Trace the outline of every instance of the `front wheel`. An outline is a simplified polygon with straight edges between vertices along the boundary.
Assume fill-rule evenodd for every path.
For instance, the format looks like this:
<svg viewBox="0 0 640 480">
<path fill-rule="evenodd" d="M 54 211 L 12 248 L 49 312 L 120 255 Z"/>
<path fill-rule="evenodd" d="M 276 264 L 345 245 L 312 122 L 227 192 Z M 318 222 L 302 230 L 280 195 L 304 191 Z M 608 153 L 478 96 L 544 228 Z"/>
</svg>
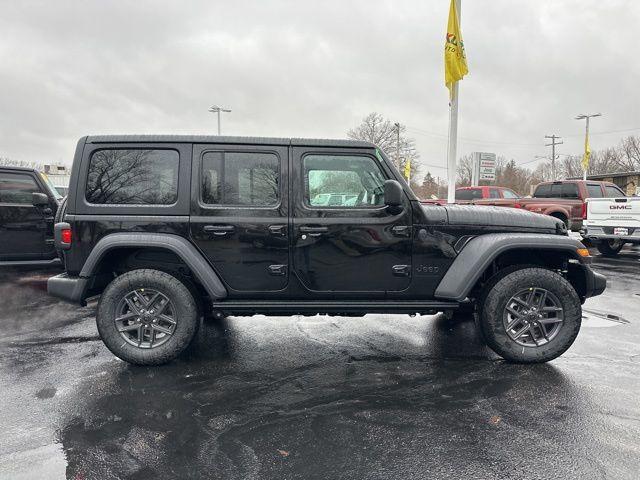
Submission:
<svg viewBox="0 0 640 480">
<path fill-rule="evenodd" d="M 507 360 L 519 363 L 540 363 L 549 361 L 561 355 L 573 344 L 581 325 L 581 302 L 573 286 L 561 274 L 542 268 L 524 268 L 506 275 L 491 287 L 483 303 L 480 322 L 480 327 L 489 347 Z"/>
<path fill-rule="evenodd" d="M 197 304 L 189 288 L 175 277 L 164 272 L 150 269 L 136 269 L 115 278 L 107 287 L 99 300 L 96 319 L 99 333 L 104 343 L 114 355 L 130 363 L 141 365 L 159 365 L 174 359 L 188 346 L 196 334 L 199 324 L 199 317 Z"/>
<path fill-rule="evenodd" d="M 605 256 L 616 256 L 620 251 L 623 247 L 625 242 L 622 240 L 602 240 L 595 246 L 601 254 Z"/>
</svg>

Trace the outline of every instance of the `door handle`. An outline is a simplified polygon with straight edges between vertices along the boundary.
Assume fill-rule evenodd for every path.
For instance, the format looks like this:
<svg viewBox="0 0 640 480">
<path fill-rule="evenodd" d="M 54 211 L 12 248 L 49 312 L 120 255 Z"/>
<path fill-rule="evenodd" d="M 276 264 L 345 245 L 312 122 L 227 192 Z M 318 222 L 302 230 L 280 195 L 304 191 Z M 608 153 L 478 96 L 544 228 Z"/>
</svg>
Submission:
<svg viewBox="0 0 640 480">
<path fill-rule="evenodd" d="M 403 225 L 397 225 L 392 227 L 392 231 L 393 235 L 398 236 L 405 237 L 409 237 L 411 233 L 411 230 L 409 226 Z"/>
<path fill-rule="evenodd" d="M 235 231 L 235 227 L 231 225 L 205 225 L 203 228 L 204 232 L 212 234 L 216 236 L 224 236 L 232 233 Z"/>
<path fill-rule="evenodd" d="M 322 226 L 301 226 L 299 230 L 300 230 L 301 233 L 307 234 L 310 236 L 316 237 L 328 232 L 329 231 L 328 227 Z"/>
<path fill-rule="evenodd" d="M 278 264 L 274 265 L 269 265 L 268 270 L 270 275 L 277 276 L 282 276 L 286 275 L 287 271 L 287 265 L 283 265 Z"/>
<path fill-rule="evenodd" d="M 411 265 L 394 265 L 392 268 L 393 271 L 393 275 L 396 276 L 405 277 L 410 276 L 411 270 Z"/>
<path fill-rule="evenodd" d="M 286 226 L 284 225 L 272 225 L 268 227 L 270 234 L 278 236 L 285 236 L 286 234 Z"/>
</svg>

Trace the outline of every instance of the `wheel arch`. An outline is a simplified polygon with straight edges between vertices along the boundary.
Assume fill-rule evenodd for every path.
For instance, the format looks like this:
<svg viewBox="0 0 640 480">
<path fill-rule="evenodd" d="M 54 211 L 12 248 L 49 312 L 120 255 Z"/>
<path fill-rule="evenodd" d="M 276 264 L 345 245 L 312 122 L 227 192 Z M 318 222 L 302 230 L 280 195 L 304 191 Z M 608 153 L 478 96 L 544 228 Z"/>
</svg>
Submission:
<svg viewBox="0 0 640 480">
<path fill-rule="evenodd" d="M 566 269 L 568 278 L 581 297 L 587 294 L 586 275 L 581 263 L 582 259 L 576 250 L 584 247 L 579 241 L 566 236 L 543 234 L 523 234 L 488 234 L 477 237 L 468 242 L 459 254 L 436 288 L 434 296 L 439 299 L 462 301 L 487 280 L 503 269 L 515 265 L 536 265 L 554 269 Z"/>
<path fill-rule="evenodd" d="M 154 252 L 160 255 L 162 260 L 156 258 L 156 262 L 140 268 L 157 268 L 163 265 L 170 265 L 169 272 L 181 274 L 190 273 L 196 281 L 212 299 L 224 299 L 227 295 L 227 291 L 219 277 L 200 252 L 187 240 L 180 236 L 169 234 L 141 233 L 115 233 L 106 236 L 99 240 L 86 260 L 80 272 L 79 277 L 91 280 L 86 290 L 99 289 L 101 284 L 100 277 L 110 276 L 115 267 L 126 264 L 129 259 L 141 252 Z"/>
</svg>

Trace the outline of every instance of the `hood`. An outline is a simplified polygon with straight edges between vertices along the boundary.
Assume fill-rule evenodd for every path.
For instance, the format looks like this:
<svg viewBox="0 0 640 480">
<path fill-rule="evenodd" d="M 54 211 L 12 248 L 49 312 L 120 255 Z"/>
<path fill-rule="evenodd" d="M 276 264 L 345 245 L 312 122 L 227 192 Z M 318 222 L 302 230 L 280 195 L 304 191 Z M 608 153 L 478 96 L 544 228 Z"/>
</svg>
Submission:
<svg viewBox="0 0 640 480">
<path fill-rule="evenodd" d="M 466 205 L 444 205 L 448 219 L 449 226 L 476 227 L 481 226 L 490 227 L 494 230 L 547 233 L 561 234 L 566 235 L 567 231 L 565 224 L 560 220 L 550 216 L 539 214 L 516 208 L 488 206 Z"/>
</svg>

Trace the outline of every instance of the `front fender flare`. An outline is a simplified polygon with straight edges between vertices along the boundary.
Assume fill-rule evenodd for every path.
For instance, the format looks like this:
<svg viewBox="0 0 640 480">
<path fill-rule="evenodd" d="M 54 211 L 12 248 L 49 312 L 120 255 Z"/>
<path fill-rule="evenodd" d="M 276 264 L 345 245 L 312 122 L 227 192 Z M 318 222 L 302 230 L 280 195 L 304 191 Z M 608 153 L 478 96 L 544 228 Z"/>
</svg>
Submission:
<svg viewBox="0 0 640 480">
<path fill-rule="evenodd" d="M 484 272 L 499 255 L 510 250 L 521 249 L 566 251 L 568 257 L 580 259 L 576 250 L 585 246 L 579 241 L 570 237 L 548 234 L 506 233 L 480 235 L 468 242 L 456 258 L 449 269 L 440 282 L 434 293 L 435 298 L 459 301 L 464 300 Z"/>
<path fill-rule="evenodd" d="M 129 247 L 160 248 L 169 250 L 178 256 L 189 268 L 200 282 L 211 297 L 217 300 L 227 297 L 227 291 L 219 277 L 200 252 L 185 238 L 171 234 L 141 233 L 114 233 L 101 238 L 92 250 L 79 275 L 82 278 L 89 278 L 95 273 L 100 262 L 106 253 L 116 248 Z"/>
</svg>

